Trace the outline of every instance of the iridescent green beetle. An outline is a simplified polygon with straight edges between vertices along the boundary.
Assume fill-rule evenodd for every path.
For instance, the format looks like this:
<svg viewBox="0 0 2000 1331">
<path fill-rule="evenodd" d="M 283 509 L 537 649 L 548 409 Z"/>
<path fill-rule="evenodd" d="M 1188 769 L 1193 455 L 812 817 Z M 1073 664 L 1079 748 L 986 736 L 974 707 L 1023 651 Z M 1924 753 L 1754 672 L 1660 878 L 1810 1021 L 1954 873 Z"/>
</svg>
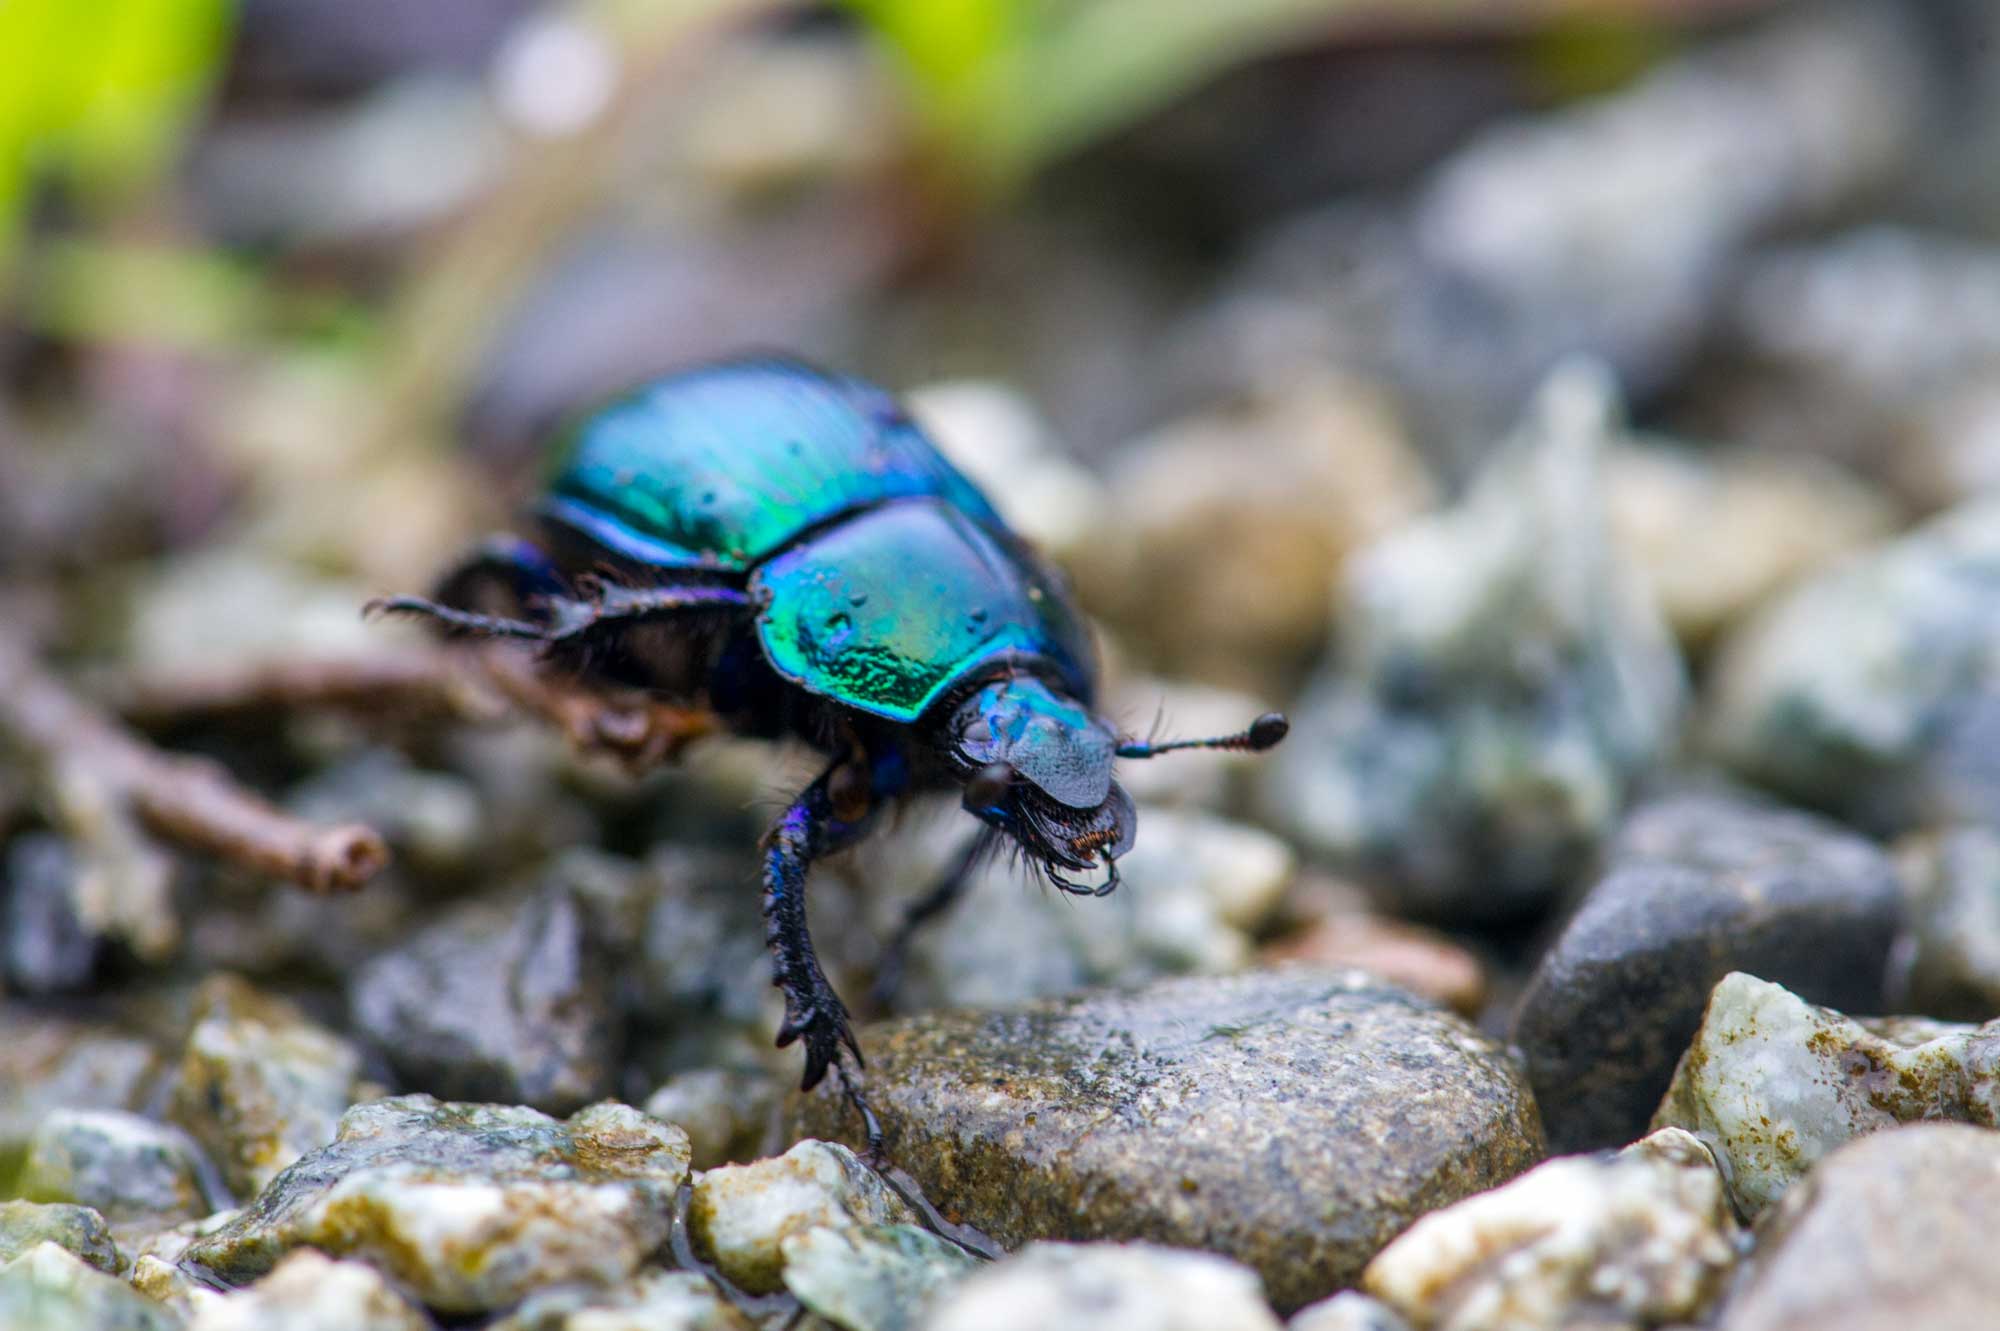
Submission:
<svg viewBox="0 0 2000 1331">
<path fill-rule="evenodd" d="M 432 598 L 394 597 L 377 607 L 426 617 L 448 633 L 527 639 L 540 645 L 549 666 L 702 708 L 739 735 L 800 738 L 829 755 L 829 765 L 785 810 L 765 842 L 766 937 L 787 1009 L 778 1044 L 804 1039 L 808 1090 L 848 1051 L 861 1064 L 845 1008 L 821 971 L 806 924 L 805 887 L 811 861 L 856 843 L 885 804 L 909 793 L 955 786 L 982 827 L 944 879 L 915 903 L 885 953 L 877 987 L 892 987 L 913 928 L 950 905 L 980 857 L 1005 837 L 1053 884 L 1067 892 L 1104 896 L 1118 884 L 1116 861 L 1134 842 L 1136 812 L 1113 776 L 1113 761 L 1193 747 L 1266 750 L 1285 736 L 1285 718 L 1268 713 L 1238 735 L 1155 744 L 1125 739 L 1095 711 L 1096 667 L 1089 631 L 1060 578 L 1009 530 L 985 496 L 945 459 L 887 393 L 867 383 L 782 360 L 719 363 L 655 381 L 586 417 L 561 440 L 548 490 L 532 509 L 539 539 L 492 538 L 440 583 Z M 881 1136 L 851 1070 L 841 1080 L 877 1148 Z M 1105 877 L 1094 887 L 1070 879 L 1101 864 Z"/>
</svg>

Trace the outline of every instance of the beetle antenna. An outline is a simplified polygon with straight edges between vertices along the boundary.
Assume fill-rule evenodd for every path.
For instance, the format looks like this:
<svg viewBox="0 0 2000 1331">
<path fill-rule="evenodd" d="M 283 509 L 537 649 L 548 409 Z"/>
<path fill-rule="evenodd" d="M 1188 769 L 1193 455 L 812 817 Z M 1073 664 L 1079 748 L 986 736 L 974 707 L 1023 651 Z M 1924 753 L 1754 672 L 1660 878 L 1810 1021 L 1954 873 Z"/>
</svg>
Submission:
<svg viewBox="0 0 2000 1331">
<path fill-rule="evenodd" d="M 1289 729 L 1289 722 L 1282 713 L 1270 712 L 1259 717 L 1243 731 L 1217 737 L 1175 740 L 1166 742 L 1130 741 L 1119 745 L 1116 751 L 1117 757 L 1135 759 L 1150 758 L 1172 751 L 1188 749 L 1212 749 L 1257 752 L 1268 750 L 1284 739 Z"/>
</svg>

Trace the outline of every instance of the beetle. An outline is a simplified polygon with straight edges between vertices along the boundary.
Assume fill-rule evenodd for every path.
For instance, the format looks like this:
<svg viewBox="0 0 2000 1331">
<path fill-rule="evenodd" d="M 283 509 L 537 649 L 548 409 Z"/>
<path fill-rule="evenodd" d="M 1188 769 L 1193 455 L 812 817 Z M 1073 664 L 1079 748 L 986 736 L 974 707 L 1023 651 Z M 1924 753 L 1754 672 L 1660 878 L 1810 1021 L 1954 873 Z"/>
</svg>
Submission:
<svg viewBox="0 0 2000 1331">
<path fill-rule="evenodd" d="M 370 603 L 370 610 L 424 618 L 447 634 L 524 640 L 538 646 L 545 664 L 585 682 L 626 685 L 698 710 L 740 736 L 801 739 L 827 756 L 827 766 L 781 814 L 762 844 L 766 942 L 786 1009 L 776 1044 L 804 1043 L 803 1090 L 814 1088 L 833 1066 L 878 1155 L 882 1134 L 858 1084 L 862 1057 L 844 1005 L 821 970 L 807 924 L 805 886 L 813 862 L 858 842 L 884 806 L 907 794 L 954 787 L 980 827 L 943 877 L 909 908 L 878 969 L 878 988 L 893 987 L 913 930 L 954 902 L 980 858 L 1005 840 L 1061 891 L 1102 897 L 1118 885 L 1117 859 L 1134 844 L 1137 816 L 1112 764 L 1187 748 L 1268 750 L 1286 735 L 1286 718 L 1270 712 L 1236 735 L 1155 743 L 1124 737 L 1096 710 L 1097 666 L 1089 629 L 1060 576 L 1012 532 L 985 495 L 949 463 L 889 393 L 867 382 L 780 358 L 721 361 L 656 379 L 582 417 L 559 436 L 546 489 L 529 510 L 535 537 L 489 537 L 425 597 L 395 596 Z M 1076 879 L 1102 865 L 1101 883 Z"/>
</svg>

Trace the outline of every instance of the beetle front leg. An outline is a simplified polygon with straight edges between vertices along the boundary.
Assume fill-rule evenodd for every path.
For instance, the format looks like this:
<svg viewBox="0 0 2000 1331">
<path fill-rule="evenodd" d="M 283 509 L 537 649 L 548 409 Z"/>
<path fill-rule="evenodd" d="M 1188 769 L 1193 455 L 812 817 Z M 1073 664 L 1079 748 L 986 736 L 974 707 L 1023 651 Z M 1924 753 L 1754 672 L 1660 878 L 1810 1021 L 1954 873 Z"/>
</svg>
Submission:
<svg viewBox="0 0 2000 1331">
<path fill-rule="evenodd" d="M 830 1066 L 841 1065 L 842 1091 L 864 1120 L 870 1156 L 879 1158 L 882 1148 L 881 1128 L 855 1081 L 863 1059 L 843 1003 L 824 974 L 814 950 L 807 922 L 805 889 L 811 862 L 854 842 L 865 831 L 873 806 L 848 819 L 837 815 L 829 789 L 846 764 L 840 762 L 806 788 L 781 817 L 766 839 L 764 909 L 767 947 L 773 960 L 774 981 L 785 997 L 785 1017 L 776 1041 L 780 1048 L 803 1040 L 806 1063 L 800 1089 L 809 1091 L 823 1079 Z M 842 1048 L 852 1055 L 853 1070 L 843 1065 Z"/>
</svg>

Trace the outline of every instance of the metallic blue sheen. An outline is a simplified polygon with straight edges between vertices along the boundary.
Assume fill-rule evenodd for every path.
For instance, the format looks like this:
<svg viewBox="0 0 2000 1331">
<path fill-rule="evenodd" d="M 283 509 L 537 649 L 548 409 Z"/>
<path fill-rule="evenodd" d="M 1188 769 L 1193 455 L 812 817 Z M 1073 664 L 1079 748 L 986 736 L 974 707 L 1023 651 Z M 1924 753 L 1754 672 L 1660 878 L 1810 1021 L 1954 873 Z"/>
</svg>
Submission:
<svg viewBox="0 0 2000 1331">
<path fill-rule="evenodd" d="M 898 499 L 931 495 L 995 530 L 1005 528 L 986 498 L 946 460 L 886 392 L 862 381 L 783 361 L 762 359 L 706 367 L 659 380 L 585 417 L 562 442 L 539 517 L 574 530 L 633 562 L 662 567 L 744 572 L 809 531 L 842 515 Z"/>
</svg>

